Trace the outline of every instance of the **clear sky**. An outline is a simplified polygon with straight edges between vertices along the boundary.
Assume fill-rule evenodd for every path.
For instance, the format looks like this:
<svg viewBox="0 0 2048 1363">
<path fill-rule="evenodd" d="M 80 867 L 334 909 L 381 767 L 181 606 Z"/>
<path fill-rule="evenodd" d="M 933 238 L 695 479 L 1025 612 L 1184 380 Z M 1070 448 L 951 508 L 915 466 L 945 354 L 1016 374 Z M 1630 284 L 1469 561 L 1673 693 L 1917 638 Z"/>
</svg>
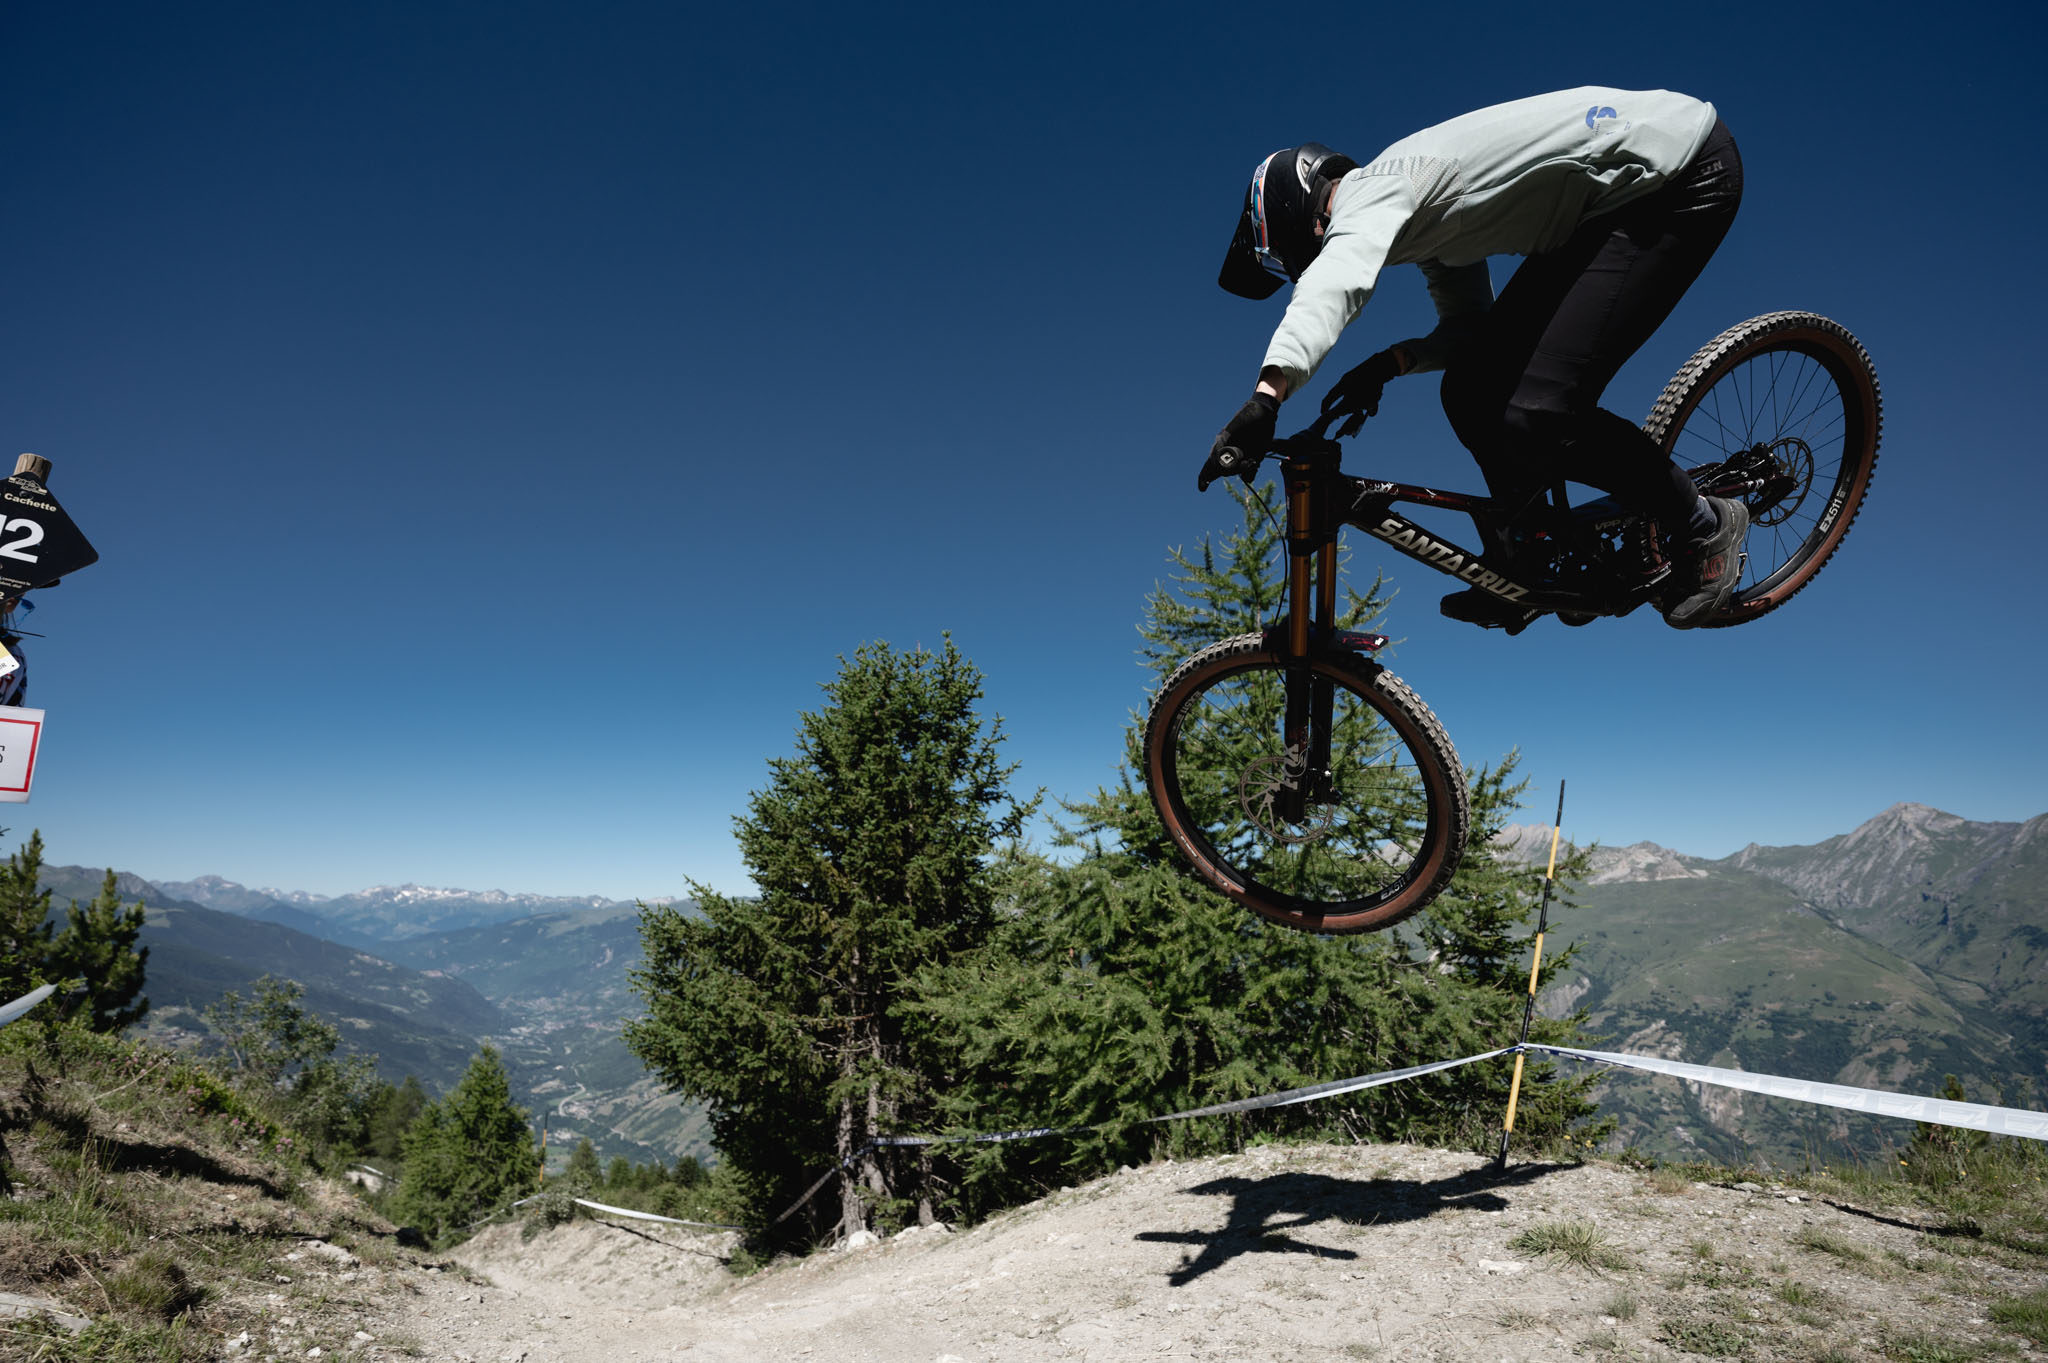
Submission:
<svg viewBox="0 0 2048 1363">
<path fill-rule="evenodd" d="M 2044 378 L 2043 10 L 2037 3 L 1365 6 L 1129 5 L 225 4 L 11 4 L 0 12 L 0 439 L 55 460 L 52 486 L 104 557 L 41 600 L 30 699 L 50 712 L 34 801 L 0 821 L 44 830 L 52 860 L 333 893 L 393 882 L 633 897 L 746 886 L 729 827 L 838 662 L 863 641 L 956 642 L 984 671 L 1023 785 L 1078 796 L 1112 776 L 1127 715 L 1145 700 L 1133 626 L 1172 546 L 1230 526 L 1235 507 L 1192 483 L 1213 432 L 1246 395 L 1280 307 L 1226 296 L 1213 281 L 1250 168 L 1273 147 L 1316 138 L 1363 158 L 1414 129 L 1482 105 L 1580 83 L 1672 88 L 1713 100 L 1740 141 L 1748 176 L 1743 213 L 1702 281 L 1610 390 L 1610 407 L 1637 418 L 1692 349 L 1741 318 L 1792 307 L 1833 315 L 1866 342 L 1885 386 L 1885 441 L 1871 500 L 1837 560 L 1791 607 L 1741 630 L 1675 633 L 1652 614 L 1506 637 L 1439 618 L 1446 580 L 1396 558 L 1393 667 L 1433 705 L 1469 763 L 1520 748 L 1538 822 L 1567 778 L 1571 836 L 1707 854 L 1829 837 L 1900 799 L 2004 821 L 2048 812 L 2040 401 Z M 1477 490 L 1427 378 L 1396 384 L 1349 467 Z M 1368 352 L 1430 325 L 1420 275 L 1396 268 L 1301 404 Z"/>
</svg>

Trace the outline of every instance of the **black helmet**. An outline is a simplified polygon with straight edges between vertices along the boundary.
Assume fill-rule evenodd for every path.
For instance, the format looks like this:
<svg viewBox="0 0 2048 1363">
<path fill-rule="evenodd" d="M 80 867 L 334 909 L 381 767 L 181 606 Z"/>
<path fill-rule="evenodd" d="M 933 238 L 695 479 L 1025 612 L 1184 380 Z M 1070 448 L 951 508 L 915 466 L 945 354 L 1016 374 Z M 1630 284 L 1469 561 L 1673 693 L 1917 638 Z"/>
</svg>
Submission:
<svg viewBox="0 0 2048 1363">
<path fill-rule="evenodd" d="M 1316 225 L 1327 222 L 1326 189 L 1358 163 L 1316 142 L 1272 153 L 1258 166 L 1247 189 L 1243 210 L 1219 277 L 1219 285 L 1232 294 L 1251 299 L 1266 299 L 1279 289 L 1282 279 L 1297 280 L 1322 247 Z"/>
</svg>

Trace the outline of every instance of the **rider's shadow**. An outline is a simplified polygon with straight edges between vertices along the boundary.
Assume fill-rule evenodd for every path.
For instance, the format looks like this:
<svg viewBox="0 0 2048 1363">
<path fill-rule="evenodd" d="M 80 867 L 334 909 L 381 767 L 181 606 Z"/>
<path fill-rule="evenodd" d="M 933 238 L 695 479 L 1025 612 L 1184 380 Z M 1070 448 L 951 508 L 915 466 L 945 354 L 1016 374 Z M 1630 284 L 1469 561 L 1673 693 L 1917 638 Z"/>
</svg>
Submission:
<svg viewBox="0 0 2048 1363">
<path fill-rule="evenodd" d="M 1140 1232 L 1136 1240 L 1201 1246 L 1200 1253 L 1186 1257 L 1168 1281 L 1182 1286 L 1244 1253 L 1278 1253 L 1347 1260 L 1358 1258 L 1355 1252 L 1303 1242 L 1286 1234 L 1291 1230 L 1333 1220 L 1355 1225 L 1389 1225 L 1424 1219 L 1451 1209 L 1487 1211 L 1504 1210 L 1509 1204 L 1495 1189 L 1524 1185 L 1559 1166 L 1524 1164 L 1503 1172 L 1487 1167 L 1432 1181 L 1379 1178 L 1360 1180 L 1297 1172 L 1258 1178 L 1228 1177 L 1198 1185 L 1189 1192 L 1233 1198 L 1226 1225 L 1214 1231 Z"/>
</svg>

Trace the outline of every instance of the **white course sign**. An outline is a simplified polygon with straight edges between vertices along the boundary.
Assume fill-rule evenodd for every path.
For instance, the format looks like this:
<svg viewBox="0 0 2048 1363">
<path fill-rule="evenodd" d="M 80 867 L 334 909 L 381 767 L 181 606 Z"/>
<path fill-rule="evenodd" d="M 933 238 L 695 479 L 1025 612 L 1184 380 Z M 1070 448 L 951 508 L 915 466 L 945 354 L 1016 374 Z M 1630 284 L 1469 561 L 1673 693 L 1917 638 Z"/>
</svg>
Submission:
<svg viewBox="0 0 2048 1363">
<path fill-rule="evenodd" d="M 29 801 L 32 778 L 40 744 L 45 711 L 37 708 L 0 706 L 0 802 L 23 803 Z"/>
</svg>

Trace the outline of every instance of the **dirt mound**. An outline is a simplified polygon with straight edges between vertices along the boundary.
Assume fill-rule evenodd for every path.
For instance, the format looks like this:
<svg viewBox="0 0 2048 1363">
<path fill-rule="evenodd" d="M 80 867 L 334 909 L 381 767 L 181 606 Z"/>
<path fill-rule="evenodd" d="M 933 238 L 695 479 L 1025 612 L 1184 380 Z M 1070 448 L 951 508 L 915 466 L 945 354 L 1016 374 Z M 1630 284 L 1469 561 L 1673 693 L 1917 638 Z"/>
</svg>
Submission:
<svg viewBox="0 0 2048 1363">
<path fill-rule="evenodd" d="M 735 1280 L 725 1266 L 738 1237 L 731 1233 L 698 1234 L 658 1223 L 610 1220 L 570 1222 L 527 1240 L 520 1225 L 490 1226 L 458 1248 L 451 1256 L 504 1289 L 527 1294 L 550 1290 L 566 1295 L 577 1294 L 635 1314 L 698 1299 L 731 1286 Z"/>
<path fill-rule="evenodd" d="M 1988 1322 L 1990 1302 L 2039 1288 L 2039 1255 L 1989 1246 L 1920 1212 L 1860 1207 L 1746 1182 L 1723 1188 L 1604 1164 L 1517 1166 L 1500 1175 L 1476 1156 L 1403 1147 L 1269 1147 L 1230 1157 L 1130 1170 L 1010 1212 L 968 1232 L 915 1231 L 864 1249 L 824 1254 L 736 1280 L 716 1267 L 712 1239 L 614 1224 L 576 1223 L 525 1243 L 508 1227 L 469 1243 L 459 1257 L 491 1286 L 443 1279 L 400 1322 L 418 1351 L 431 1358 L 621 1363 L 630 1359 L 908 1363 L 1163 1358 L 1554 1360 L 1591 1356 L 1881 1359 L 1927 1343 L 2043 1355 Z"/>
</svg>

